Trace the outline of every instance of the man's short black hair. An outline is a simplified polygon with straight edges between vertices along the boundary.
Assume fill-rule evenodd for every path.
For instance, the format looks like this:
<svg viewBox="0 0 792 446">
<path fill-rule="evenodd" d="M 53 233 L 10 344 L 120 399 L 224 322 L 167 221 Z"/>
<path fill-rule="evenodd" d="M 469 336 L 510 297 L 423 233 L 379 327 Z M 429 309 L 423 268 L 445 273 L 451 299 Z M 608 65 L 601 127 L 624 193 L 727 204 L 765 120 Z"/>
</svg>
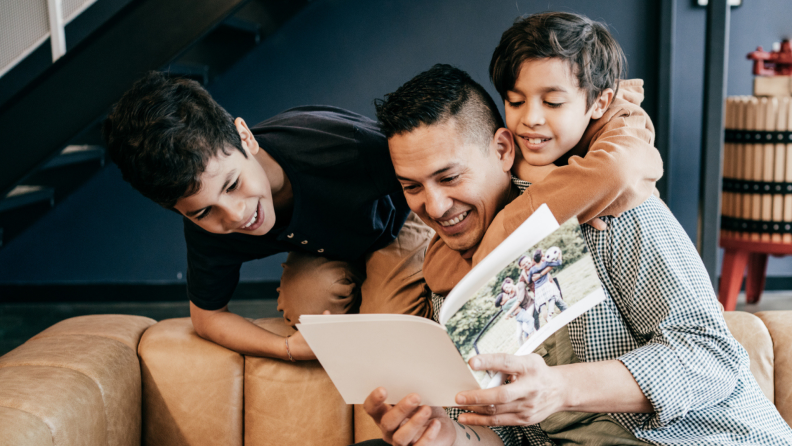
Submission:
<svg viewBox="0 0 792 446">
<path fill-rule="evenodd" d="M 376 113 L 383 133 L 388 139 L 397 134 L 408 133 L 421 126 L 443 123 L 453 117 L 464 139 L 481 146 L 483 150 L 489 150 L 489 143 L 496 131 L 504 125 L 495 103 L 489 94 L 464 71 L 447 64 L 436 64 L 430 69 L 419 74 L 392 93 L 386 94 L 384 100 L 375 100 Z"/>
<path fill-rule="evenodd" d="M 546 12 L 518 18 L 512 26 L 504 32 L 492 56 L 489 71 L 492 82 L 503 99 L 514 86 L 524 61 L 548 58 L 557 58 L 568 62 L 580 88 L 587 92 L 587 109 L 591 107 L 602 92 L 609 88 L 618 91 L 618 82 L 626 66 L 626 59 L 621 48 L 603 23 L 594 21 L 584 16 L 565 12 Z"/>
<path fill-rule="evenodd" d="M 166 208 L 173 209 L 178 199 L 195 194 L 200 188 L 200 177 L 210 159 L 221 152 L 227 156 L 235 148 L 247 156 L 241 145 L 241 140 L 231 115 L 212 99 L 208 92 L 195 81 L 170 77 L 160 72 L 150 72 L 134 84 L 113 107 L 103 126 L 103 132 L 111 158 L 119 167 L 125 180 L 145 196 Z"/>
</svg>

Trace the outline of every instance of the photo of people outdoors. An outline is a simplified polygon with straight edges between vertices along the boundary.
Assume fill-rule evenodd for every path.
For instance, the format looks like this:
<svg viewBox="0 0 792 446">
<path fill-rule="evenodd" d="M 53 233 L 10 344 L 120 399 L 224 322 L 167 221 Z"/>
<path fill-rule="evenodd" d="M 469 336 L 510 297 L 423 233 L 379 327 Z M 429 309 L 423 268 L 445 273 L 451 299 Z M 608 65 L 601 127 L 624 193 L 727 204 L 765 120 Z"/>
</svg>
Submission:
<svg viewBox="0 0 792 446">
<path fill-rule="evenodd" d="M 519 351 L 521 347 L 544 326 L 600 287 L 596 271 L 576 219 L 571 219 L 543 240 L 530 248 L 503 269 L 485 285 L 448 320 L 446 328 L 452 340 L 466 361 L 475 355 L 482 353 L 531 353 Z M 485 380 L 486 372 L 473 372 L 479 381 Z"/>
</svg>

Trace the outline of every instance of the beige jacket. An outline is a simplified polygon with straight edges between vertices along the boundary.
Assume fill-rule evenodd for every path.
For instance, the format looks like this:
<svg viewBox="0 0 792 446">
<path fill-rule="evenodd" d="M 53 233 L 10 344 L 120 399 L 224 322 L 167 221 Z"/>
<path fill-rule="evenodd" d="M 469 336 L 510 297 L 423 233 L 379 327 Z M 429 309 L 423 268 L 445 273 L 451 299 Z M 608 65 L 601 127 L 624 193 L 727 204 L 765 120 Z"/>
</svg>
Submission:
<svg viewBox="0 0 792 446">
<path fill-rule="evenodd" d="M 587 222 L 597 216 L 616 215 L 639 205 L 653 193 L 656 181 L 663 175 L 662 159 L 654 144 L 654 127 L 649 117 L 640 106 L 644 97 L 642 79 L 622 80 L 618 93 L 601 119 L 591 121 L 579 143 L 555 164 L 563 167 L 554 170 L 541 181 L 531 185 L 524 193 L 505 206 L 495 217 L 471 260 L 462 259 L 460 253 L 451 249 L 436 235 L 431 241 L 424 262 L 424 274 L 427 284 L 434 293 L 446 295 L 470 269 L 508 236 L 542 204 L 546 203 L 558 221 L 563 222 L 576 215 L 581 222 Z"/>
</svg>

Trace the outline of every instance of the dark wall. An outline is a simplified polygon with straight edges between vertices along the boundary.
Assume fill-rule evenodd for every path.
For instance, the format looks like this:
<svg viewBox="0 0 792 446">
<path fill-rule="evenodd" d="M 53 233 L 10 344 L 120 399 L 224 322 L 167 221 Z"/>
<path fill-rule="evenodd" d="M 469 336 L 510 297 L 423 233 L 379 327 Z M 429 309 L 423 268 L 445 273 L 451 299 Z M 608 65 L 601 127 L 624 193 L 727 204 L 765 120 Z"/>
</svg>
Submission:
<svg viewBox="0 0 792 446">
<path fill-rule="evenodd" d="M 705 52 L 706 8 L 697 6 L 695 0 L 677 0 L 675 43 L 673 66 L 673 79 L 671 128 L 672 134 L 670 149 L 669 163 L 665 166 L 669 189 L 666 199 L 671 209 L 692 240 L 696 240 L 702 132 L 704 56 Z M 792 4 L 787 0 L 745 0 L 742 6 L 731 9 L 727 95 L 748 95 L 752 93 L 752 63 L 744 57 L 759 45 L 769 50 L 773 43 L 786 36 L 792 36 Z M 768 267 L 768 276 L 792 276 L 792 258 L 771 258 Z"/>
<path fill-rule="evenodd" d="M 488 60 L 501 34 L 518 15 L 548 10 L 574 11 L 607 22 L 628 56 L 629 76 L 646 79 L 647 97 L 644 106 L 650 114 L 655 114 L 660 1 L 640 0 L 587 1 L 441 0 L 420 2 L 356 0 L 338 1 L 314 1 L 209 86 L 213 96 L 233 114 L 253 124 L 287 108 L 312 103 L 336 105 L 373 117 L 372 100 L 388 93 L 419 72 L 438 62 L 450 63 L 466 70 L 496 96 L 487 78 Z M 122 181 L 116 168 L 111 165 L 35 225 L 0 251 L 0 283 L 129 282 L 177 282 L 185 280 L 185 250 L 179 217 L 146 201 Z M 670 190 L 667 199 L 691 236 L 695 232 L 700 143 L 705 11 L 688 1 L 677 3 L 677 50 L 675 54 L 671 161 L 666 168 Z M 751 0 L 734 13 L 734 22 L 756 23 L 764 8 L 778 11 L 787 0 Z M 243 269 L 243 280 L 275 280 L 280 276 L 279 258 L 249 263 Z M 768 46 L 779 37 L 769 35 L 760 42 L 750 43 Z"/>
</svg>

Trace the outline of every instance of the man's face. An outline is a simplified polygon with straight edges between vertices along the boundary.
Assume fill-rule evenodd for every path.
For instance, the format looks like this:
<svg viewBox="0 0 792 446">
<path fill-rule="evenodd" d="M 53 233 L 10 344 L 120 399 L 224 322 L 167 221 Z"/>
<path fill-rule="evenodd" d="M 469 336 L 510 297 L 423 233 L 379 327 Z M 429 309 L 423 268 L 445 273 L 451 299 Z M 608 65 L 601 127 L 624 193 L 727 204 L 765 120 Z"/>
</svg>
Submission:
<svg viewBox="0 0 792 446">
<path fill-rule="evenodd" d="M 568 63 L 558 58 L 548 58 L 536 60 L 528 60 L 522 63 L 515 85 L 507 94 L 505 105 L 505 118 L 507 126 L 514 134 L 522 156 L 529 164 L 536 166 L 548 165 L 569 151 L 579 142 L 591 119 L 599 119 L 607 108 L 607 101 L 604 105 L 598 101 L 590 108 L 586 109 L 586 92 L 578 87 L 578 83 Z"/>
<path fill-rule="evenodd" d="M 483 148 L 466 141 L 460 133 L 452 118 L 443 123 L 428 126 L 424 125 L 408 133 L 396 135 L 389 139 L 389 147 L 396 174 L 403 188 L 408 205 L 425 223 L 432 227 L 450 248 L 462 252 L 464 256 L 472 256 L 472 249 L 478 245 L 497 212 L 504 206 L 510 186 L 510 171 L 514 155 L 512 136 L 506 129 L 499 129 L 485 155 Z"/>
<path fill-rule="evenodd" d="M 175 209 L 208 232 L 220 234 L 239 233 L 254 235 L 263 235 L 269 232 L 275 224 L 275 216 L 270 183 L 264 170 L 243 140 L 243 147 L 246 151 L 247 159 L 238 149 L 231 149 L 229 155 L 220 153 L 209 161 L 204 172 L 200 177 L 201 187 L 197 193 L 177 201 Z"/>
</svg>

